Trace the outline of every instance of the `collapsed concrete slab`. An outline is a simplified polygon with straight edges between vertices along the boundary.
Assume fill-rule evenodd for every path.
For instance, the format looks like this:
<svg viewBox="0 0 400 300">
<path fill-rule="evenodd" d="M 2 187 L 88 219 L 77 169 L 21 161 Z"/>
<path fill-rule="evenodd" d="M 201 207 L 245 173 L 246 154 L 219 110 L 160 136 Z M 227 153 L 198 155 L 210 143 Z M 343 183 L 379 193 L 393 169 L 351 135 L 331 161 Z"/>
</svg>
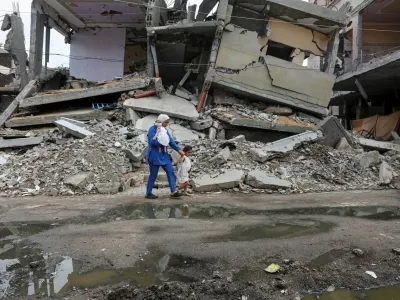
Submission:
<svg viewBox="0 0 400 300">
<path fill-rule="evenodd" d="M 74 110 L 62 112 L 49 113 L 37 115 L 21 117 L 15 117 L 10 119 L 5 123 L 6 127 L 13 128 L 28 126 L 33 126 L 40 125 L 51 124 L 55 121 L 62 118 L 71 118 L 80 121 L 87 121 L 95 119 L 107 119 L 109 114 L 105 111 L 89 109 L 80 109 L 78 110 Z"/>
<path fill-rule="evenodd" d="M 310 123 L 300 123 L 287 117 L 281 116 L 276 119 L 272 120 L 254 119 L 243 117 L 231 112 L 228 114 L 217 112 L 213 112 L 212 115 L 215 118 L 223 122 L 233 126 L 240 127 L 252 128 L 283 132 L 296 134 L 315 129 L 315 125 Z"/>
<path fill-rule="evenodd" d="M 249 172 L 246 178 L 245 183 L 255 188 L 268 189 L 286 189 L 291 187 L 291 182 L 286 180 L 281 179 L 275 176 L 264 171 L 258 170 L 254 170 L 250 172 Z"/>
<path fill-rule="evenodd" d="M 310 131 L 302 133 L 293 136 L 276 141 L 272 143 L 267 144 L 264 148 L 256 148 L 250 149 L 250 154 L 253 159 L 259 162 L 263 163 L 268 160 L 276 157 L 281 156 L 293 150 L 299 146 L 304 143 L 316 141 L 322 137 L 322 133 L 319 131 L 314 132 Z"/>
<path fill-rule="evenodd" d="M 195 134 L 192 130 L 186 128 L 178 124 L 170 124 L 168 128 L 172 136 L 176 142 L 193 141 L 199 140 L 199 135 Z"/>
<path fill-rule="evenodd" d="M 147 132 L 151 126 L 153 126 L 158 116 L 156 115 L 149 115 L 145 117 L 138 120 L 137 121 L 135 125 L 135 129 L 140 130 Z"/>
<path fill-rule="evenodd" d="M 143 160 L 146 155 L 148 148 L 149 147 L 140 144 L 139 145 L 135 145 L 129 148 L 127 148 L 123 150 L 129 159 L 135 162 L 140 162 Z"/>
<path fill-rule="evenodd" d="M 124 102 L 124 108 L 131 108 L 137 111 L 141 111 L 150 113 L 161 114 L 166 114 L 171 117 L 176 117 L 185 120 L 195 121 L 199 118 L 199 114 L 196 109 L 195 106 L 188 101 L 179 97 L 172 95 L 166 94 L 160 99 L 157 97 L 149 97 L 137 99 L 129 99 Z"/>
<path fill-rule="evenodd" d="M 222 189 L 228 189 L 233 188 L 237 186 L 243 182 L 244 172 L 239 170 L 230 170 L 214 178 L 209 175 L 205 175 L 199 178 L 192 179 L 192 184 L 196 192 L 207 192 L 214 191 Z"/>
<path fill-rule="evenodd" d="M 72 176 L 67 177 L 65 181 L 64 182 L 65 184 L 73 187 L 74 188 L 81 188 L 81 189 L 85 187 L 93 177 L 93 173 L 87 172 L 83 172 Z"/>
<path fill-rule="evenodd" d="M 387 162 L 383 161 L 380 166 L 379 173 L 379 181 L 381 185 L 389 185 L 391 182 L 393 178 L 393 170 L 389 164 Z"/>
<path fill-rule="evenodd" d="M 18 148 L 28 146 L 36 145 L 40 144 L 43 140 L 43 137 L 34 137 L 32 138 L 24 138 L 12 139 L 8 139 L 0 140 L 0 149 L 9 148 Z"/>
<path fill-rule="evenodd" d="M 378 151 L 372 151 L 364 153 L 359 157 L 358 163 L 360 166 L 360 167 L 364 169 L 369 167 L 378 165 L 381 162 L 382 158 Z"/>
<path fill-rule="evenodd" d="M 213 119 L 212 118 L 208 118 L 208 119 L 194 121 L 190 123 L 191 128 L 198 131 L 201 131 L 211 127 L 213 123 Z"/>
<path fill-rule="evenodd" d="M 342 137 L 336 146 L 336 149 L 339 150 L 347 150 L 352 149 L 352 148 L 345 137 Z"/>
<path fill-rule="evenodd" d="M 210 163 L 215 164 L 221 165 L 227 162 L 231 154 L 229 148 L 230 147 L 226 147 L 221 151 L 214 157 L 210 160 Z"/>
<path fill-rule="evenodd" d="M 323 121 L 318 124 L 317 129 L 322 131 L 324 135 L 322 139 L 318 142 L 322 144 L 330 146 L 334 148 L 339 143 L 340 139 L 344 137 L 351 146 L 355 147 L 355 142 L 347 132 L 336 117 L 332 116 L 327 116 Z"/>
<path fill-rule="evenodd" d="M 358 142 L 361 146 L 365 148 L 377 150 L 383 152 L 394 150 L 400 152 L 400 145 L 394 143 L 388 142 L 377 141 L 369 139 L 363 138 L 358 138 Z"/>
<path fill-rule="evenodd" d="M 77 125 L 72 123 L 65 120 L 58 120 L 53 123 L 61 130 L 78 138 L 85 138 L 89 136 L 93 136 L 94 134 L 86 129 Z"/>
<path fill-rule="evenodd" d="M 129 91 L 131 90 L 144 88 L 149 85 L 149 80 L 144 79 L 140 78 L 131 78 L 118 81 L 113 81 L 94 87 L 87 88 L 83 89 L 76 89 L 64 90 L 50 91 L 43 94 L 39 94 L 33 97 L 26 98 L 20 103 L 20 107 L 29 107 L 62 102 L 76 100 L 93 97 Z"/>
<path fill-rule="evenodd" d="M 126 110 L 126 121 L 131 123 L 134 127 L 136 123 L 140 118 L 139 116 L 133 109 L 129 108 L 127 109 Z"/>
</svg>

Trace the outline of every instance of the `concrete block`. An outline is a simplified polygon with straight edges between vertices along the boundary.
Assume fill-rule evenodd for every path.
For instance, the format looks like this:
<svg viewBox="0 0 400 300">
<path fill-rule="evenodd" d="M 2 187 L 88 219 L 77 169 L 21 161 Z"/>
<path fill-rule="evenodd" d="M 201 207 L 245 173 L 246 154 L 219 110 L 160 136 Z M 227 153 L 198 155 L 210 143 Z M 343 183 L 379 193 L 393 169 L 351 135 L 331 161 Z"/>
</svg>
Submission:
<svg viewBox="0 0 400 300">
<path fill-rule="evenodd" d="M 291 187 L 291 182 L 286 180 L 281 179 L 275 176 L 269 174 L 264 171 L 256 170 L 252 170 L 254 171 L 249 172 L 246 178 L 246 184 L 251 186 L 255 188 L 270 189 L 279 189 L 281 188 L 286 189 Z"/>
<path fill-rule="evenodd" d="M 145 133 L 141 134 L 132 138 L 132 140 L 140 142 L 144 144 L 148 143 L 147 142 L 147 134 L 143 134 Z"/>
<path fill-rule="evenodd" d="M 176 142 L 193 141 L 199 140 L 199 136 L 197 134 L 193 133 L 193 131 L 182 126 L 177 124 L 172 124 L 168 126 L 172 136 Z"/>
<path fill-rule="evenodd" d="M 95 184 L 95 186 L 99 194 L 115 194 L 119 192 L 121 187 L 122 190 L 121 184 L 120 182 L 114 181 L 115 182 L 107 183 L 99 183 Z"/>
<path fill-rule="evenodd" d="M 246 139 L 244 135 L 239 135 L 229 140 L 228 141 L 228 142 L 235 143 L 241 143 L 246 141 Z"/>
<path fill-rule="evenodd" d="M 210 163 L 214 164 L 221 165 L 225 163 L 226 163 L 229 158 L 231 154 L 229 148 L 230 147 L 226 147 L 221 151 L 214 157 L 210 159 Z"/>
<path fill-rule="evenodd" d="M 352 148 L 345 137 L 342 137 L 339 141 L 337 145 L 336 144 L 336 149 L 339 150 L 347 150 L 352 149 Z"/>
<path fill-rule="evenodd" d="M 201 131 L 211 127 L 213 123 L 213 119 L 209 118 L 207 119 L 194 121 L 190 123 L 191 128 L 198 131 Z"/>
<path fill-rule="evenodd" d="M 226 31 L 233 32 L 235 28 L 233 24 L 229 24 L 225 26 L 224 29 Z"/>
<path fill-rule="evenodd" d="M 95 134 L 87 130 L 86 129 L 64 120 L 58 120 L 54 122 L 55 124 L 60 130 L 79 138 L 83 138 L 94 135 Z"/>
<path fill-rule="evenodd" d="M 139 116 L 133 109 L 129 108 L 127 109 L 126 110 L 126 121 L 127 121 L 134 126 L 135 126 L 136 122 L 141 118 Z"/>
<path fill-rule="evenodd" d="M 332 116 L 327 116 L 323 121 L 318 124 L 317 129 L 323 132 L 324 136 L 319 142 L 319 143 L 333 147 L 337 147 L 336 146 L 342 137 L 345 137 L 348 142 L 351 146 L 355 146 L 355 142 L 344 128 L 336 117 Z"/>
<path fill-rule="evenodd" d="M 84 172 L 71 176 L 67 177 L 64 182 L 67 185 L 71 186 L 74 188 L 78 188 L 83 189 L 93 178 L 93 174 L 89 172 L 86 173 Z"/>
<path fill-rule="evenodd" d="M 387 162 L 383 161 L 380 166 L 379 173 L 379 181 L 381 185 L 388 185 L 392 182 L 393 178 L 393 170 L 389 164 Z"/>
<path fill-rule="evenodd" d="M 225 140 L 226 138 L 226 134 L 225 129 L 221 128 L 223 129 L 218 130 L 218 132 L 216 136 L 216 139 L 219 140 Z"/>
<path fill-rule="evenodd" d="M 8 139 L 0 140 L 0 149 L 7 148 L 16 148 L 28 146 L 36 145 L 40 144 L 43 140 L 43 137 L 34 137 L 32 138 L 26 138 L 12 139 Z"/>
<path fill-rule="evenodd" d="M 315 132 L 311 131 L 307 131 L 307 132 L 302 133 L 286 138 L 267 144 L 263 149 L 264 152 L 283 153 L 281 154 L 289 152 L 293 150 L 299 146 L 304 143 L 316 141 L 322 137 L 322 135 L 320 131 Z"/>
<path fill-rule="evenodd" d="M 211 178 L 210 175 L 205 175 L 199 178 L 193 179 L 192 181 L 195 191 L 200 192 L 207 192 L 214 191 L 222 189 L 228 189 L 233 188 L 237 186 L 243 182 L 244 172 L 239 170 L 230 170 L 225 173 L 220 175 L 215 178 Z"/>
<path fill-rule="evenodd" d="M 387 142 L 377 141 L 373 140 L 364 138 L 358 138 L 358 142 L 361 146 L 365 148 L 377 150 L 383 152 L 393 150 L 400 152 L 400 145 L 391 142 Z"/>
<path fill-rule="evenodd" d="M 378 151 L 369 151 L 371 152 L 366 152 L 362 154 L 359 158 L 358 163 L 363 169 L 378 165 L 381 162 L 382 158 Z"/>
<path fill-rule="evenodd" d="M 249 153 L 252 158 L 256 161 L 263 163 L 267 161 L 269 157 L 269 155 L 261 149 L 259 148 L 252 148 L 254 149 L 250 149 Z"/>
<path fill-rule="evenodd" d="M 234 94 L 223 90 L 217 89 L 216 91 L 215 89 L 213 96 L 215 106 L 216 105 L 227 105 L 242 104 L 245 102 L 241 100 L 237 98 L 236 99 Z"/>
<path fill-rule="evenodd" d="M 211 140 L 215 140 L 216 138 L 217 133 L 217 129 L 213 127 L 210 127 L 209 130 L 209 139 Z"/>
<path fill-rule="evenodd" d="M 127 148 L 123 150 L 129 159 L 135 162 L 141 162 L 146 155 L 148 148 L 147 146 L 140 145 L 136 145 L 129 148 Z"/>
<path fill-rule="evenodd" d="M 58 120 L 63 120 L 76 125 L 83 128 L 87 128 L 88 126 L 89 125 L 81 121 L 69 118 L 63 117 L 62 117 Z"/>
<path fill-rule="evenodd" d="M 156 115 L 149 115 L 139 120 L 138 119 L 135 125 L 135 129 L 142 130 L 147 132 L 151 126 L 153 126 L 158 116 Z"/>
<path fill-rule="evenodd" d="M 161 99 L 157 97 L 148 97 L 137 99 L 129 99 L 124 102 L 124 108 L 131 108 L 137 111 L 140 111 L 158 114 L 162 113 L 167 115 L 185 120 L 195 121 L 199 118 L 199 114 L 196 109 L 195 106 L 188 101 L 179 97 L 173 95 L 165 94 Z"/>
</svg>

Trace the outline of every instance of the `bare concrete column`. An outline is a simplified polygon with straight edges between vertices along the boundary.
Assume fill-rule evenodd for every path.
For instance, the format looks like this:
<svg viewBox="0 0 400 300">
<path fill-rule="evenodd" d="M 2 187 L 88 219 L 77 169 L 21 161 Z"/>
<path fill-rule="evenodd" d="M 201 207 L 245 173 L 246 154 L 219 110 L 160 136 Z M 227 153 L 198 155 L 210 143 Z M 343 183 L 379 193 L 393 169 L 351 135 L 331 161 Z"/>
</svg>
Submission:
<svg viewBox="0 0 400 300">
<path fill-rule="evenodd" d="M 195 19 L 195 17 L 197 6 L 196 4 L 189 6 L 188 9 L 187 19 L 190 21 L 194 21 Z"/>
<path fill-rule="evenodd" d="M 31 10 L 31 28 L 30 41 L 29 70 L 29 74 L 30 80 L 40 75 L 42 69 L 43 53 L 44 28 L 45 16 L 38 11 L 35 1 L 33 0 Z"/>
<path fill-rule="evenodd" d="M 196 21 L 200 21 L 204 20 L 214 7 L 217 4 L 218 0 L 202 0 L 204 1 L 200 4 L 198 13 L 196 19 Z"/>
<path fill-rule="evenodd" d="M 227 15 L 228 9 L 229 0 L 220 0 L 219 3 L 217 11 L 217 20 L 221 20 L 225 21 Z"/>
<path fill-rule="evenodd" d="M 355 16 L 352 20 L 353 27 L 352 34 L 353 34 L 352 39 L 352 61 L 353 71 L 357 70 L 358 66 L 362 63 L 362 23 L 363 25 L 362 16 L 362 12 L 359 13 L 359 14 Z"/>
<path fill-rule="evenodd" d="M 45 73 L 47 76 L 47 69 L 50 57 L 50 45 L 51 29 L 49 25 L 47 25 L 46 28 L 46 35 L 45 52 Z"/>
<path fill-rule="evenodd" d="M 339 33 L 340 29 L 336 29 L 336 30 L 329 43 L 328 48 L 328 62 L 326 67 L 325 72 L 330 74 L 334 74 L 335 67 L 338 53 L 340 38 Z"/>
</svg>

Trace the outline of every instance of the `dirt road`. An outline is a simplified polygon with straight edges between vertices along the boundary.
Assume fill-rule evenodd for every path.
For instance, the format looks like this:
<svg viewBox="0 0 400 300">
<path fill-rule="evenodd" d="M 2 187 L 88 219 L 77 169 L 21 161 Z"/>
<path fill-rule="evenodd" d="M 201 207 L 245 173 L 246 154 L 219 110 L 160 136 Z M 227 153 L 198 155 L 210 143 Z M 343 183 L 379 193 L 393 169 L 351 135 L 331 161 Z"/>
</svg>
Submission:
<svg viewBox="0 0 400 300">
<path fill-rule="evenodd" d="M 315 299 L 321 294 L 320 299 L 400 299 L 400 289 L 396 287 L 400 282 L 400 256 L 391 249 L 400 248 L 400 192 L 394 190 L 280 196 L 260 194 L 208 194 L 172 201 L 167 198 L 151 202 L 126 196 L 44 197 L 1 199 L 0 255 L 1 287 L 5 298 L 25 299 L 29 295 L 64 297 L 71 299 L 103 298 L 115 299 L 190 299 Z M 272 263 L 280 265 L 280 270 L 272 275 L 263 270 Z M 377 286 L 395 286 L 369 291 L 363 291 Z M 335 292 L 323 294 L 327 288 Z M 10 267 L 17 258 L 20 263 Z M 161 285 L 161 288 L 152 288 L 153 284 Z M 375 278 L 365 272 L 374 272 Z"/>
</svg>

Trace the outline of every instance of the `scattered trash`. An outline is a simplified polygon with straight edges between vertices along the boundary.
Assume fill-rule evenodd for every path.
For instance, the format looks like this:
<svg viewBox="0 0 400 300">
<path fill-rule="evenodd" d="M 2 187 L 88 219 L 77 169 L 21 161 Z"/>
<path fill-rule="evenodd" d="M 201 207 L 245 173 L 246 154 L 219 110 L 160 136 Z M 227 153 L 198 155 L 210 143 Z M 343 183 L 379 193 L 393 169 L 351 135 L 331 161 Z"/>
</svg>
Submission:
<svg viewBox="0 0 400 300">
<path fill-rule="evenodd" d="M 360 249 L 356 248 L 357 249 L 353 249 L 352 252 L 353 254 L 359 257 L 364 255 L 364 251 Z"/>
<path fill-rule="evenodd" d="M 400 255 L 400 248 L 393 248 L 392 251 L 394 254 Z"/>
<path fill-rule="evenodd" d="M 366 271 L 365 273 L 371 276 L 376 279 L 377 277 L 377 276 L 374 272 L 370 271 Z"/>
<path fill-rule="evenodd" d="M 270 265 L 265 269 L 263 270 L 269 273 L 276 273 L 280 270 L 280 266 L 276 264 L 272 264 Z"/>
</svg>

